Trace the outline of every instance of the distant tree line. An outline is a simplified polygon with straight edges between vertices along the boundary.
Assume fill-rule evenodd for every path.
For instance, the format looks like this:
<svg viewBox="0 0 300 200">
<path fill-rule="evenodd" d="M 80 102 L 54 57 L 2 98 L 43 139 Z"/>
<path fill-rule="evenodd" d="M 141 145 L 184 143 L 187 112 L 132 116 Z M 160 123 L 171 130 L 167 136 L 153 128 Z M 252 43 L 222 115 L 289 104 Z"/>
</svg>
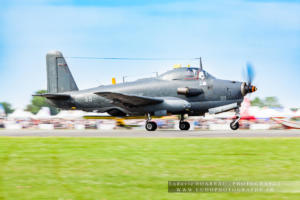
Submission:
<svg viewBox="0 0 300 200">
<path fill-rule="evenodd" d="M 33 97 L 30 104 L 26 106 L 26 111 L 30 111 L 31 113 L 35 114 L 43 107 L 49 107 L 51 115 L 56 115 L 59 111 L 59 109 L 53 106 L 48 103 L 47 104 L 46 98 L 37 96 L 33 96 Z M 40 90 L 35 93 L 36 94 L 43 94 L 48 92 L 45 90 Z"/>
<path fill-rule="evenodd" d="M 257 97 L 251 101 L 251 106 L 265 107 L 269 107 L 278 108 L 282 107 L 282 106 L 279 102 L 278 98 L 273 96 L 269 97 L 265 97 L 264 99 L 259 99 L 261 98 Z"/>
<path fill-rule="evenodd" d="M 6 102 L 0 102 L 0 105 L 1 103 L 3 107 L 6 114 L 12 113 L 14 110 L 13 108 L 12 110 L 12 105 L 10 103 Z"/>
<path fill-rule="evenodd" d="M 59 111 L 59 109 L 53 106 L 46 102 L 46 99 L 42 97 L 34 96 L 33 96 L 29 105 L 27 105 L 25 110 L 30 112 L 34 114 L 35 114 L 43 107 L 49 107 L 51 115 L 56 115 Z M 0 104 L 2 104 L 7 115 L 13 112 L 14 110 L 11 104 L 7 102 L 0 102 Z M 40 90 L 36 92 L 34 93 L 36 94 L 42 94 L 48 92 L 45 90 Z"/>
</svg>

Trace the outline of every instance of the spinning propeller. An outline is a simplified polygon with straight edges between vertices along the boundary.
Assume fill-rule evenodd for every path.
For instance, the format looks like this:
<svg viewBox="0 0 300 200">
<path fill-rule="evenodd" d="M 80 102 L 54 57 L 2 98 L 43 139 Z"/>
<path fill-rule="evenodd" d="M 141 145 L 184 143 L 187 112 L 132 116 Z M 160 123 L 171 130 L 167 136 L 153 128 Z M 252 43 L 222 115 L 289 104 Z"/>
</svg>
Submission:
<svg viewBox="0 0 300 200">
<path fill-rule="evenodd" d="M 243 85 L 243 94 L 246 95 L 246 94 L 255 92 L 257 89 L 256 87 L 252 85 L 253 80 L 255 75 L 253 66 L 249 63 L 247 63 L 246 68 L 246 74 L 247 84 L 246 81 Z"/>
</svg>

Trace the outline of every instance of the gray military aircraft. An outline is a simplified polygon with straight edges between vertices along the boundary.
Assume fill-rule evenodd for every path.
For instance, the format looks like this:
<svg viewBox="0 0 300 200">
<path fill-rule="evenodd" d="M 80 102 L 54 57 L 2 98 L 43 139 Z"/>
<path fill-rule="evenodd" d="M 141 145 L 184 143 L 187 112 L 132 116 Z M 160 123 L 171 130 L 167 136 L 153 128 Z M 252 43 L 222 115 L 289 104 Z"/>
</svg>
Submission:
<svg viewBox="0 0 300 200">
<path fill-rule="evenodd" d="M 145 116 L 146 122 L 145 128 L 149 131 L 155 131 L 158 125 L 152 120 L 152 116 L 180 115 L 179 129 L 184 130 L 189 130 L 190 125 L 185 119 L 184 115 L 195 116 L 202 116 L 206 113 L 215 114 L 235 109 L 236 117 L 230 124 L 231 129 L 236 130 L 239 128 L 240 113 L 239 109 L 245 95 L 256 91 L 256 87 L 252 86 L 253 70 L 249 64 L 247 68 L 248 78 L 248 82 L 242 82 L 217 79 L 205 71 L 202 67 L 201 58 L 199 68 L 188 67 L 176 68 L 166 72 L 155 78 L 149 78 L 141 79 L 136 81 L 102 86 L 83 90 L 79 90 L 76 84 L 65 60 L 61 52 L 57 51 L 51 51 L 46 55 L 47 71 L 47 85 L 48 93 L 36 95 L 47 98 L 48 102 L 57 107 L 63 109 L 74 109 L 97 112 L 106 112 L 111 115 L 119 117 L 132 116 Z"/>
</svg>

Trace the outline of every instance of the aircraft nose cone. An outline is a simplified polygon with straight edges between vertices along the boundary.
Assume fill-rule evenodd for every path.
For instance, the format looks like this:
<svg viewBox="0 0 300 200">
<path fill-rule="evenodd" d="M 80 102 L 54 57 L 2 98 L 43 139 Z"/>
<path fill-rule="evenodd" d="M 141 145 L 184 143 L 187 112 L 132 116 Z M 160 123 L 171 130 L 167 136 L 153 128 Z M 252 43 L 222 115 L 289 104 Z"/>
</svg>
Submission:
<svg viewBox="0 0 300 200">
<path fill-rule="evenodd" d="M 252 93 L 256 91 L 257 91 L 257 87 L 255 86 L 249 85 L 246 89 L 246 93 Z"/>
<path fill-rule="evenodd" d="M 257 87 L 250 84 L 248 85 L 247 83 L 243 83 L 242 86 L 242 92 L 243 96 L 244 96 L 249 93 L 252 93 L 257 91 Z"/>
<path fill-rule="evenodd" d="M 252 91 L 250 92 L 254 92 L 257 91 L 257 87 L 253 86 L 252 87 Z"/>
</svg>

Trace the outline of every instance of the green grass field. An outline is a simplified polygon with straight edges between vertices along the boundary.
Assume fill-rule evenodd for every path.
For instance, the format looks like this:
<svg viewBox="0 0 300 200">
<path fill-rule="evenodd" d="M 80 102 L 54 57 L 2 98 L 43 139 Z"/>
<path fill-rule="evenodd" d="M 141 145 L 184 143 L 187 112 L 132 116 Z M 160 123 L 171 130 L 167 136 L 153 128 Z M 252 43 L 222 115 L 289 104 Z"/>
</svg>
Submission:
<svg viewBox="0 0 300 200">
<path fill-rule="evenodd" d="M 16 138 L 0 137 L 0 199 L 10 199 L 14 200 L 25 199 L 116 199 L 136 200 L 141 199 L 242 199 L 299 199 L 300 194 L 268 193 L 167 193 L 167 187 L 168 180 L 231 180 L 262 181 L 300 181 L 300 139 L 296 138 L 183 138 L 57 138 L 53 137 L 47 138 L 21 137 Z"/>
</svg>

